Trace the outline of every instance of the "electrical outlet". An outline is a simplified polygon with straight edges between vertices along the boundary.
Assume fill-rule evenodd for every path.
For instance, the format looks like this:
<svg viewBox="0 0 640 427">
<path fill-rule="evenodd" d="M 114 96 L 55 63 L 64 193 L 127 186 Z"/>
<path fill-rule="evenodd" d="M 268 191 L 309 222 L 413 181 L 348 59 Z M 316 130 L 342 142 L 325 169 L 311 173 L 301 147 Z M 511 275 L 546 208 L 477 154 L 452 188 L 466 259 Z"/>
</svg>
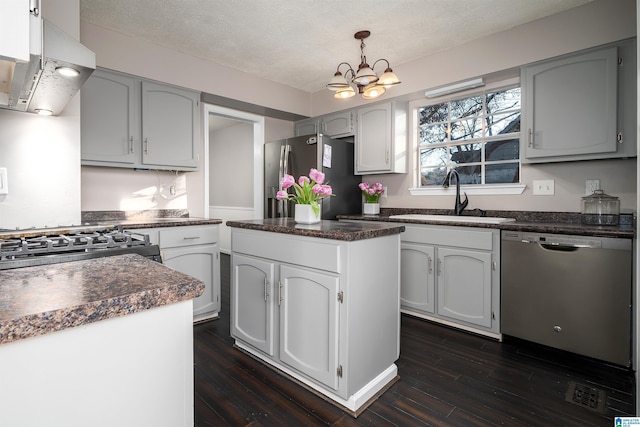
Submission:
<svg viewBox="0 0 640 427">
<path fill-rule="evenodd" d="M 533 180 L 533 195 L 554 195 L 554 180 Z"/>
<path fill-rule="evenodd" d="M 383 186 L 383 194 L 381 196 L 382 198 L 386 198 L 387 196 L 387 186 Z"/>
<path fill-rule="evenodd" d="M 590 195 L 594 193 L 594 191 L 600 189 L 600 180 L 598 179 L 587 179 L 586 182 L 586 190 L 585 195 Z"/>
</svg>

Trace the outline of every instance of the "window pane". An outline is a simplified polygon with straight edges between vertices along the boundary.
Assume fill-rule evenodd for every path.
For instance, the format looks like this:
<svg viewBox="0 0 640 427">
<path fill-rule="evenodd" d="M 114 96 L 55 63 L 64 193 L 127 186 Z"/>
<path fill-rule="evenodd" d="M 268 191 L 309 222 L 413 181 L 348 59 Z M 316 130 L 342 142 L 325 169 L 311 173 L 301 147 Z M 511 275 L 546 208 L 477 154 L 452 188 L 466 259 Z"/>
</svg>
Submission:
<svg viewBox="0 0 640 427">
<path fill-rule="evenodd" d="M 520 109 L 521 107 L 520 87 L 494 93 L 487 94 L 487 113 L 491 114 L 509 110 Z"/>
<path fill-rule="evenodd" d="M 445 142 L 447 139 L 447 124 L 439 124 L 435 125 L 425 126 L 420 128 L 419 137 L 419 141 L 420 145 L 427 144 L 433 144 Z"/>
<path fill-rule="evenodd" d="M 520 132 L 520 120 L 521 116 L 520 111 L 515 112 L 504 114 L 488 116 L 486 119 L 487 123 L 487 136 L 495 136 L 501 134 Z"/>
<path fill-rule="evenodd" d="M 506 163 L 504 164 L 490 164 L 486 165 L 486 177 L 485 184 L 506 183 L 519 183 L 519 163 Z"/>
<path fill-rule="evenodd" d="M 425 107 L 418 109 L 419 125 L 429 124 L 434 123 L 443 122 L 448 120 L 448 103 L 439 104 Z"/>
<path fill-rule="evenodd" d="M 453 122 L 451 124 L 451 141 L 464 140 L 468 139 L 479 138 L 483 136 L 482 131 L 482 122 L 480 118 L 476 117 L 475 118 Z"/>
<path fill-rule="evenodd" d="M 451 120 L 454 120 L 460 118 L 477 116 L 482 113 L 482 108 L 483 96 L 479 96 L 475 97 L 467 98 L 461 100 L 453 101 L 451 103 Z"/>
<path fill-rule="evenodd" d="M 485 145 L 485 161 L 514 160 L 519 160 L 519 139 L 511 139 L 509 140 L 487 142 Z"/>
<path fill-rule="evenodd" d="M 482 144 L 478 143 L 476 144 L 467 144 L 449 147 L 451 154 L 451 162 L 456 164 L 469 163 L 476 163 L 481 162 L 481 154 Z"/>
<path fill-rule="evenodd" d="M 456 167 L 455 169 L 458 173 L 460 177 L 460 184 L 482 184 L 482 170 L 481 165 L 474 165 L 472 166 L 464 166 Z M 455 184 L 455 178 L 451 180 L 451 184 Z"/>
<path fill-rule="evenodd" d="M 417 128 L 419 145 L 416 149 L 419 157 L 419 179 L 422 186 L 441 186 L 447 171 L 453 168 L 459 172 L 461 184 L 519 183 L 520 157 L 521 99 L 521 88 L 517 87 L 424 107 L 418 108 L 419 124 Z"/>
<path fill-rule="evenodd" d="M 447 147 L 441 147 L 437 148 L 431 148 L 424 150 L 420 150 L 420 166 L 438 166 L 445 165 L 449 164 L 451 160 L 448 149 Z"/>
<path fill-rule="evenodd" d="M 421 171 L 421 186 L 435 185 L 439 186 L 442 185 L 445 179 L 447 171 L 445 167 L 441 167 L 437 168 L 426 168 Z"/>
</svg>

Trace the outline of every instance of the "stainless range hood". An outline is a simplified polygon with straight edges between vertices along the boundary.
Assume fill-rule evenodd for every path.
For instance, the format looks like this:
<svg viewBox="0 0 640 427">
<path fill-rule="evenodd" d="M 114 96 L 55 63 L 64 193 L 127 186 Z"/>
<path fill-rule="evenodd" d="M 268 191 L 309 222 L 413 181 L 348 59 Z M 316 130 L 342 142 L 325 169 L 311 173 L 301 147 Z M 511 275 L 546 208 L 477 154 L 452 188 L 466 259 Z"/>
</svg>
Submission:
<svg viewBox="0 0 640 427">
<path fill-rule="evenodd" d="M 72 37 L 48 21 L 43 18 L 41 30 L 41 41 L 32 45 L 29 62 L 16 61 L 0 59 L 0 83 L 8 82 L 0 87 L 0 108 L 56 115 L 60 113 L 77 92 L 94 70 L 96 66 L 95 54 Z M 77 71 L 77 76 L 65 76 L 59 72 L 70 69 Z"/>
</svg>

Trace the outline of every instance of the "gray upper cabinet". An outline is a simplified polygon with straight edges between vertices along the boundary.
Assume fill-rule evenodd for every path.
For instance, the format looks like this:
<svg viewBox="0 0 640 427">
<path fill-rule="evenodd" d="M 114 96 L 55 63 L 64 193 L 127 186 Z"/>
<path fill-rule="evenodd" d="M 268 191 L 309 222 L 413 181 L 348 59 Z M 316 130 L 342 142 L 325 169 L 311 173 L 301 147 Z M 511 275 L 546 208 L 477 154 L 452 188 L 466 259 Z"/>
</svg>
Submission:
<svg viewBox="0 0 640 427">
<path fill-rule="evenodd" d="M 393 102 L 388 102 L 358 109 L 357 114 L 357 130 L 355 142 L 355 174 L 407 173 L 407 103 Z"/>
<path fill-rule="evenodd" d="M 180 170 L 197 170 L 199 159 L 198 151 L 199 93 L 184 89 L 143 80 L 133 76 L 98 69 L 86 82 L 81 92 L 81 110 L 82 165 Z"/>
<path fill-rule="evenodd" d="M 321 118 L 321 133 L 333 138 L 345 137 L 354 135 L 354 126 L 353 111 L 344 111 L 338 113 L 330 114 Z"/>
<path fill-rule="evenodd" d="M 139 84 L 131 77 L 96 70 L 81 89 L 81 143 L 83 164 L 102 165 L 132 167 L 138 163 L 140 155 L 139 151 L 140 119 L 139 115 L 140 107 Z"/>
<path fill-rule="evenodd" d="M 523 100 L 521 150 L 523 163 L 551 162 L 636 156 L 635 130 L 632 125 L 635 121 L 635 43 L 627 42 L 622 44 L 566 56 L 523 67 L 521 71 L 522 93 Z"/>
<path fill-rule="evenodd" d="M 294 126 L 294 130 L 295 136 L 310 135 L 317 134 L 319 129 L 319 118 L 310 118 L 295 122 Z"/>
</svg>

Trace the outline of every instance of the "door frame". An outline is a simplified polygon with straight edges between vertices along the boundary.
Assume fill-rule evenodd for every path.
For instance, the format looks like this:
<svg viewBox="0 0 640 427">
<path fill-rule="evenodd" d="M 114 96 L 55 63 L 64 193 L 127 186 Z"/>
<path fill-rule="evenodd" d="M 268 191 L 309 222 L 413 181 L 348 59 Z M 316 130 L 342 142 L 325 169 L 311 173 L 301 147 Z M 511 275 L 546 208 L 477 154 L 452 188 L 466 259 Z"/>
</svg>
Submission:
<svg viewBox="0 0 640 427">
<path fill-rule="evenodd" d="M 264 180 L 263 173 L 259 172 L 263 170 L 264 131 L 265 119 L 261 116 L 241 111 L 215 105 L 203 103 L 203 122 L 204 157 L 203 161 L 204 183 L 204 207 L 203 218 L 209 218 L 209 153 L 210 149 L 209 132 L 209 118 L 211 114 L 213 115 L 245 122 L 253 124 L 253 170 L 256 171 L 253 178 L 253 216 L 255 220 L 263 217 L 263 194 Z"/>
</svg>

